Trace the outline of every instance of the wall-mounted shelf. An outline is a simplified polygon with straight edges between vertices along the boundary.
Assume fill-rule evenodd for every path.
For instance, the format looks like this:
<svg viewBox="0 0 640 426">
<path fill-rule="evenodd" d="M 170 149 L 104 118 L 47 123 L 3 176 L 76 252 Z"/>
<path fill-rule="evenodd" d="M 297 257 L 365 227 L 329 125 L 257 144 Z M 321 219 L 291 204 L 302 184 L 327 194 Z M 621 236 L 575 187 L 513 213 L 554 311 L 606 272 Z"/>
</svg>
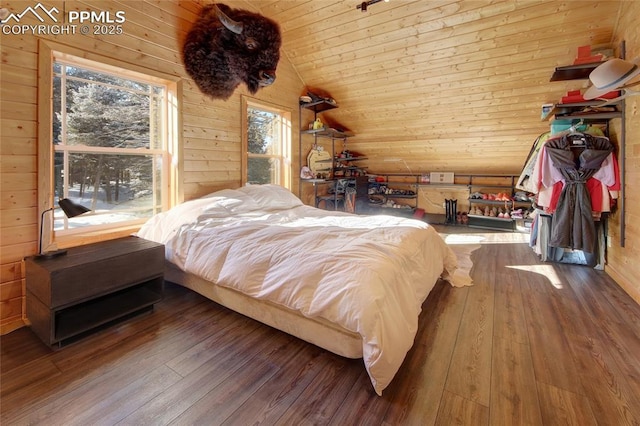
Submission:
<svg viewBox="0 0 640 426">
<path fill-rule="evenodd" d="M 619 149 L 619 161 L 621 185 L 621 190 L 619 196 L 618 203 L 620 215 L 620 246 L 625 247 L 625 198 L 624 189 L 625 185 L 626 153 L 626 135 L 625 122 L 626 120 L 625 101 L 616 102 L 617 110 L 613 112 L 591 113 L 580 113 L 577 108 L 602 105 L 603 101 L 590 101 L 585 103 L 560 104 L 556 104 L 548 116 L 557 119 L 567 120 L 580 119 L 587 122 L 601 120 L 606 121 L 617 118 L 621 118 L 621 126 L 618 145 Z M 551 77 L 550 81 L 564 81 L 571 80 L 588 79 L 591 72 L 605 61 L 593 63 L 556 67 Z M 619 57 L 625 60 L 626 52 L 626 44 L 624 40 L 620 42 L 620 48 Z M 560 108 L 568 109 L 568 112 L 559 115 L 554 111 Z"/>
<path fill-rule="evenodd" d="M 561 81 L 581 79 L 588 79 L 591 72 L 598 66 L 603 63 L 602 60 L 601 62 L 591 63 L 586 64 L 572 65 L 556 67 L 554 72 L 550 80 L 551 82 L 556 81 Z"/>
<path fill-rule="evenodd" d="M 600 107 L 603 103 L 602 101 L 587 101 L 585 102 L 580 102 L 563 104 L 561 103 L 555 104 L 553 108 L 547 114 L 542 117 L 542 121 L 553 120 L 568 120 L 572 119 L 595 120 L 607 120 L 621 117 L 622 113 L 616 109 L 616 104 L 607 105 L 607 109 L 615 109 L 611 111 L 602 111 L 596 112 L 592 111 L 588 111 L 589 107 L 595 109 Z"/>
<path fill-rule="evenodd" d="M 315 113 L 319 113 L 328 110 L 338 108 L 337 104 L 334 102 L 330 102 L 325 99 L 311 102 L 300 102 L 301 107 L 312 111 Z"/>
<path fill-rule="evenodd" d="M 501 175 L 500 178 L 506 181 L 504 185 L 487 184 L 481 180 L 487 180 L 487 176 L 477 175 L 469 175 L 469 182 L 468 184 L 470 195 L 468 200 L 470 207 L 468 214 L 468 226 L 477 228 L 516 231 L 516 217 L 511 216 L 511 211 L 521 208 L 524 210 L 529 210 L 531 206 L 531 200 L 519 200 L 515 199 L 516 191 L 515 185 L 518 177 L 514 175 Z M 499 199 L 481 198 L 474 197 L 474 194 L 479 193 L 486 195 L 495 192 L 502 193 L 504 198 Z M 496 210 L 494 217 L 488 214 L 473 214 L 477 210 L 487 211 Z M 499 217 L 498 213 L 507 213 L 509 217 Z M 521 215 L 518 219 L 522 220 L 525 215 Z"/>
<path fill-rule="evenodd" d="M 370 212 L 383 213 L 392 211 L 397 214 L 411 215 L 418 207 L 418 197 L 417 190 L 421 175 L 394 173 L 388 174 L 374 174 L 385 179 L 383 181 L 369 182 L 369 195 L 382 201 L 382 204 L 370 203 Z M 394 204 L 396 200 L 413 200 L 410 205 L 404 202 Z M 387 203 L 390 199 L 393 203 L 394 207 L 390 207 Z"/>
<path fill-rule="evenodd" d="M 328 128 L 324 127 L 320 129 L 316 129 L 304 130 L 300 133 L 306 134 L 310 134 L 319 137 L 323 138 L 336 139 L 342 139 L 355 136 L 350 132 L 341 131 L 336 129 Z"/>
<path fill-rule="evenodd" d="M 346 142 L 349 137 L 353 137 L 354 133 L 324 126 L 318 129 L 301 129 L 299 143 L 299 160 L 300 168 L 304 167 L 302 154 L 303 148 L 303 140 L 313 140 L 313 149 L 319 146 L 320 139 L 330 140 L 331 148 L 326 147 L 327 159 L 316 160 L 316 163 L 323 163 L 321 169 L 314 170 L 323 172 L 315 176 L 319 179 L 299 179 L 299 196 L 302 197 L 302 184 L 307 183 L 313 183 L 313 191 L 314 203 L 317 208 L 322 204 L 326 207 L 331 206 L 336 210 L 347 209 L 347 201 L 345 197 L 346 188 L 340 189 L 345 186 L 358 187 L 356 178 L 361 174 L 361 168 L 351 164 L 351 162 L 367 159 L 363 156 L 342 156 L 336 152 L 336 141 L 342 141 L 342 153 L 346 153 Z M 337 108 L 337 103 L 326 100 L 320 100 L 312 102 L 300 102 L 299 109 L 300 125 L 302 126 L 303 121 L 302 114 L 305 109 L 313 112 L 313 124 L 319 119 L 319 114 L 325 111 Z M 307 165 L 313 170 L 311 164 Z M 319 191 L 320 185 L 324 186 Z"/>
</svg>

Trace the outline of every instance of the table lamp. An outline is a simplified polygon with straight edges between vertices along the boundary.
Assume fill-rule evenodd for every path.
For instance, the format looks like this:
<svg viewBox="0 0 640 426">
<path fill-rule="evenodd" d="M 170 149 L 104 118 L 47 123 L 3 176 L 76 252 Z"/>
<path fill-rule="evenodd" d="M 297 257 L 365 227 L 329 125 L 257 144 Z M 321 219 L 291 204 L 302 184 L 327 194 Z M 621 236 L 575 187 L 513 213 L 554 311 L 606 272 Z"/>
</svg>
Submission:
<svg viewBox="0 0 640 426">
<path fill-rule="evenodd" d="M 79 204 L 75 203 L 69 199 L 65 198 L 59 200 L 58 204 L 68 218 L 72 218 L 90 211 L 91 210 Z M 42 211 L 40 226 L 39 247 L 37 258 L 51 258 L 66 254 L 67 250 L 63 249 L 51 251 L 43 253 L 42 250 L 42 243 L 43 233 L 44 217 L 47 212 L 53 211 L 55 207 Z"/>
</svg>

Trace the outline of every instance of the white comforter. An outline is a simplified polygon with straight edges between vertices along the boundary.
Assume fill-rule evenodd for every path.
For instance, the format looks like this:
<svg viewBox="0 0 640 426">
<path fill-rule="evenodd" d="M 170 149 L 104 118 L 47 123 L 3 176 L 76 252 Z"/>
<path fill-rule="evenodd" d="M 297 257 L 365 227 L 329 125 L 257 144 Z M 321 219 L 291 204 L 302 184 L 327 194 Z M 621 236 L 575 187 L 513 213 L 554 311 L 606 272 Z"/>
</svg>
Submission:
<svg viewBox="0 0 640 426">
<path fill-rule="evenodd" d="M 415 337 L 422 304 L 440 276 L 446 279 L 452 276 L 456 266 L 456 257 L 434 229 L 424 222 L 388 216 L 362 216 L 322 210 L 304 205 L 286 189 L 271 184 L 220 191 L 203 198 L 187 202 L 149 220 L 138 233 L 140 237 L 164 243 L 168 260 L 183 270 L 197 275 L 219 285 L 231 288 L 256 298 L 283 305 L 308 317 L 322 317 L 362 336 L 363 359 L 376 392 L 380 395 L 394 377 Z"/>
</svg>

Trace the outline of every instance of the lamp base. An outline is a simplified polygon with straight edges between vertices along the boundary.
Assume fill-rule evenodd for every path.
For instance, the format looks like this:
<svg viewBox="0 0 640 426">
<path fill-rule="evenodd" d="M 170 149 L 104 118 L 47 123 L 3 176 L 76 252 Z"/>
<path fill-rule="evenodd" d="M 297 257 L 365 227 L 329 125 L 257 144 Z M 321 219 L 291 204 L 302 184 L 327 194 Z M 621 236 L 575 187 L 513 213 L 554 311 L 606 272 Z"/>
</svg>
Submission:
<svg viewBox="0 0 640 426">
<path fill-rule="evenodd" d="M 60 250 L 56 250 L 43 253 L 36 255 L 36 259 L 49 259 L 68 254 L 66 249 L 58 249 Z"/>
</svg>

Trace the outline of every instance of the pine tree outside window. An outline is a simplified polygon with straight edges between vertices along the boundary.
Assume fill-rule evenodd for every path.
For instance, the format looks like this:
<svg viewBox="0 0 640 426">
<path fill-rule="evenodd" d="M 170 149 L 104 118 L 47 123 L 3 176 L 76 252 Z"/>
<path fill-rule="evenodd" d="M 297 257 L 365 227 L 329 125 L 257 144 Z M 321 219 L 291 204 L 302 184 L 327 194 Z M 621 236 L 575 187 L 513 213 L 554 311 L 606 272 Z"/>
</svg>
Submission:
<svg viewBox="0 0 640 426">
<path fill-rule="evenodd" d="M 56 238 L 60 236 L 138 226 L 155 214 L 167 209 L 176 202 L 175 173 L 177 110 L 176 82 L 123 68 L 51 50 L 49 127 L 48 140 L 51 159 L 41 162 L 46 168 L 39 172 L 45 177 L 50 177 L 48 194 L 44 202 L 56 205 L 60 199 L 67 198 L 90 209 L 89 213 L 70 219 L 58 210 L 54 211 L 53 228 Z"/>
<path fill-rule="evenodd" d="M 245 148 L 243 183 L 256 184 L 277 184 L 289 188 L 291 184 L 290 170 L 291 166 L 291 113 L 286 109 L 249 99 L 243 97 L 243 109 L 245 113 L 243 123 L 243 144 Z"/>
</svg>

